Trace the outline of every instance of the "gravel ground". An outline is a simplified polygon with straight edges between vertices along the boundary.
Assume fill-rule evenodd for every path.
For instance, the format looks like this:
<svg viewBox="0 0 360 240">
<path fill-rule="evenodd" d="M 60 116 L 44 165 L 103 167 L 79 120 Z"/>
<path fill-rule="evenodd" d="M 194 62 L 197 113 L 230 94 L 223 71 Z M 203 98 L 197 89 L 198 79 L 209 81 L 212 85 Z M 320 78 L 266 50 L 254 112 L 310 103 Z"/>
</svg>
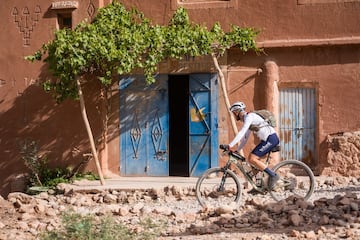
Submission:
<svg viewBox="0 0 360 240">
<path fill-rule="evenodd" d="M 180 236 L 172 236 L 159 238 L 165 240 L 207 240 L 230 239 L 256 240 L 281 239 L 355 239 L 360 239 L 360 232 L 348 236 L 343 232 L 347 229 L 353 228 L 360 229 L 360 225 L 352 226 L 349 223 L 342 226 L 328 224 L 324 226 L 317 224 L 304 224 L 300 226 L 293 226 L 277 228 L 270 227 L 265 229 L 260 225 L 253 224 L 248 227 L 232 228 L 223 228 L 217 233 L 195 235 L 187 233 Z M 309 204 L 313 204 L 320 199 L 326 199 L 330 201 L 348 194 L 355 195 L 360 199 L 360 179 L 343 177 L 316 177 L 316 188 L 310 199 L 308 200 Z M 263 206 L 275 203 L 269 194 L 255 196 L 247 194 L 248 189 L 245 188 L 242 192 L 242 198 L 238 213 L 232 213 L 235 215 L 246 216 L 250 211 L 250 214 L 256 214 L 253 208 L 248 206 L 256 202 Z M 170 203 L 169 207 L 173 208 L 177 208 L 181 211 L 187 211 L 191 209 L 201 212 L 201 208 L 195 200 L 182 201 Z"/>
<path fill-rule="evenodd" d="M 340 177 L 334 178 L 316 177 L 316 189 L 308 202 L 291 199 L 281 202 L 274 202 L 269 194 L 255 196 L 247 194 L 248 188 L 243 190 L 240 208 L 234 210 L 227 208 L 211 210 L 202 208 L 196 200 L 193 187 L 171 186 L 159 189 L 150 189 L 146 191 L 139 191 L 103 190 L 86 192 L 78 191 L 74 192 L 69 185 L 63 194 L 53 196 L 45 193 L 41 195 L 31 196 L 19 193 L 15 193 L 7 198 L 0 201 L 0 240 L 25 239 L 37 239 L 38 233 L 59 226 L 61 213 L 71 210 L 83 214 L 92 214 L 99 216 L 109 213 L 116 219 L 126 225 L 139 231 L 138 223 L 141 219 L 150 218 L 155 221 L 164 221 L 166 225 L 159 240 L 191 240 L 240 239 L 246 240 L 289 239 L 360 239 L 360 179 Z"/>
<path fill-rule="evenodd" d="M 353 226 L 334 226 L 330 225 L 322 226 L 318 224 L 304 224 L 301 226 L 296 226 L 282 227 L 277 229 L 272 227 L 268 228 L 264 228 L 255 224 L 253 224 L 248 227 L 232 228 L 224 228 L 216 233 L 196 235 L 187 233 L 180 236 L 174 236 L 164 237 L 160 239 L 187 240 L 204 240 L 227 239 L 259 240 L 276 239 L 331 239 L 360 239 L 360 233 L 349 236 L 346 236 L 343 229 L 354 228 Z M 311 205 L 312 204 L 320 199 L 326 199 L 331 201 L 347 194 L 355 195 L 360 199 L 360 179 L 343 177 L 316 177 L 316 188 L 312 196 L 308 201 Z M 255 202 L 264 206 L 275 203 L 269 194 L 265 195 L 258 195 L 254 196 L 246 193 L 250 189 L 245 188 L 242 192 L 242 198 L 240 206 L 237 212 L 232 215 L 243 214 L 243 216 L 256 213 L 253 208 L 248 206 Z M 174 202 L 168 206 L 172 208 L 177 208 L 181 211 L 188 211 L 190 208 L 201 212 L 201 208 L 195 200 L 188 200 L 186 201 Z M 358 230 L 360 226 L 356 226 Z M 325 232 L 328 234 L 323 234 Z"/>
</svg>

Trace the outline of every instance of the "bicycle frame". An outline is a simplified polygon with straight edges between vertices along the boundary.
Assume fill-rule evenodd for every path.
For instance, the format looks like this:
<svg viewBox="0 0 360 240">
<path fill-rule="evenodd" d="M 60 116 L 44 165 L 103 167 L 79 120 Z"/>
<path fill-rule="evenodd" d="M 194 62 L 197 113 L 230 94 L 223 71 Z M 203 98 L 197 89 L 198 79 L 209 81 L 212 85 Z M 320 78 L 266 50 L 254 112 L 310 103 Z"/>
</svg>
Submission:
<svg viewBox="0 0 360 240">
<path fill-rule="evenodd" d="M 264 183 L 265 174 L 264 172 L 260 173 L 262 174 L 261 179 L 261 184 L 259 187 L 256 183 L 251 176 L 250 177 L 242 164 L 242 162 L 246 162 L 246 158 L 232 151 L 223 151 L 228 154 L 229 158 L 229 159 L 224 167 L 224 169 L 229 169 L 231 165 L 235 165 L 240 171 L 248 182 L 251 184 L 254 189 L 258 191 L 263 193 L 267 191 L 267 187 Z M 267 165 L 268 165 L 270 158 L 272 152 L 276 152 L 280 149 L 275 147 L 275 148 L 268 153 L 267 152 L 267 157 L 265 163 Z M 222 179 L 222 183 L 225 181 L 226 175 L 227 174 L 225 174 Z M 257 169 L 253 167 L 253 170 Z M 248 162 L 247 165 L 248 163 L 250 167 L 251 166 Z M 221 186 L 224 184 L 219 184 Z M 218 189 L 221 190 L 223 189 Z"/>
</svg>

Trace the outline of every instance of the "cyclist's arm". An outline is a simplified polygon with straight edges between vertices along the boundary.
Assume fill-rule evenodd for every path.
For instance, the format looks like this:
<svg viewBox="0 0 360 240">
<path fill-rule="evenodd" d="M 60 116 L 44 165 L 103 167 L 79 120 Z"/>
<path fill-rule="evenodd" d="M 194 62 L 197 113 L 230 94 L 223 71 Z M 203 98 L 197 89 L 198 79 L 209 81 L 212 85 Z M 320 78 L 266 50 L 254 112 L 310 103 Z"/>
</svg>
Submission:
<svg viewBox="0 0 360 240">
<path fill-rule="evenodd" d="M 230 143 L 229 146 L 231 148 L 235 145 L 240 141 L 242 141 L 242 143 L 244 146 L 247 141 L 248 137 L 244 138 L 244 137 L 249 135 L 250 134 L 250 130 L 249 129 L 252 122 L 253 121 L 252 118 L 251 114 L 248 114 L 245 119 L 243 126 L 241 129 L 235 137 Z"/>
<path fill-rule="evenodd" d="M 239 151 L 244 147 L 247 142 L 247 141 L 249 138 L 249 136 L 251 132 L 249 129 L 245 134 L 245 135 L 241 141 L 239 147 L 238 145 L 237 151 Z"/>
</svg>

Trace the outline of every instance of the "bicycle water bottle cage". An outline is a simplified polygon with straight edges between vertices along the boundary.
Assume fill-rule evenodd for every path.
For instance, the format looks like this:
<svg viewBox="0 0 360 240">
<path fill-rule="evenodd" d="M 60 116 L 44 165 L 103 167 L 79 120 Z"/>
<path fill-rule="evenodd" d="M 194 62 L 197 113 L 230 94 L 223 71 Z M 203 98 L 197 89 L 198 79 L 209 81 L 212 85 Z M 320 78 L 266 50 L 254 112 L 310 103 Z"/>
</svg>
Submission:
<svg viewBox="0 0 360 240">
<path fill-rule="evenodd" d="M 245 161 L 245 158 L 238 153 L 236 152 L 230 152 L 230 156 L 231 155 L 236 158 L 242 161 Z"/>
</svg>

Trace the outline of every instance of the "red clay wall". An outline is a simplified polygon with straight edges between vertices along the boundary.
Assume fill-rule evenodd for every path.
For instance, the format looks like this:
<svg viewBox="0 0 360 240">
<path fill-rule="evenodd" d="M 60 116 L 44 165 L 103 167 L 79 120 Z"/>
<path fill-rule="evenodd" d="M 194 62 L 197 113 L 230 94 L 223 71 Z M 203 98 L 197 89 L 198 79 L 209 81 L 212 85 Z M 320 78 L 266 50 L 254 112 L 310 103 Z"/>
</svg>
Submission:
<svg viewBox="0 0 360 240">
<path fill-rule="evenodd" d="M 33 140 L 38 141 L 39 153 L 47 156 L 52 166 L 74 166 L 83 160 L 82 153 L 89 152 L 86 133 L 80 112 L 78 102 L 68 100 L 61 104 L 56 104 L 49 94 L 44 93 L 40 85 L 40 79 L 46 79 L 47 72 L 43 62 L 30 63 L 23 58 L 33 53 L 40 48 L 42 44 L 51 39 L 56 28 L 56 16 L 57 10 L 51 10 L 51 1 L 25 1 L 19 0 L 9 1 L 2 1 L 1 12 L 0 57 L 0 77 L 1 81 L 0 90 L 0 153 L 1 157 L 0 164 L 0 195 L 10 191 L 12 179 L 20 173 L 28 171 L 25 167 L 19 153 L 20 147 L 25 140 Z M 79 1 L 79 8 L 73 11 L 73 21 L 77 22 L 89 16 L 87 10 L 90 1 Z M 94 101 L 94 105 L 89 110 L 90 120 L 99 119 L 99 114 L 96 110 L 100 106 L 99 102 L 93 94 L 87 100 Z M 96 138 L 98 135 L 99 123 L 92 122 Z M 94 89 L 85 89 L 86 92 L 90 91 L 94 92 Z M 82 148 L 85 144 L 86 149 Z"/>
</svg>

